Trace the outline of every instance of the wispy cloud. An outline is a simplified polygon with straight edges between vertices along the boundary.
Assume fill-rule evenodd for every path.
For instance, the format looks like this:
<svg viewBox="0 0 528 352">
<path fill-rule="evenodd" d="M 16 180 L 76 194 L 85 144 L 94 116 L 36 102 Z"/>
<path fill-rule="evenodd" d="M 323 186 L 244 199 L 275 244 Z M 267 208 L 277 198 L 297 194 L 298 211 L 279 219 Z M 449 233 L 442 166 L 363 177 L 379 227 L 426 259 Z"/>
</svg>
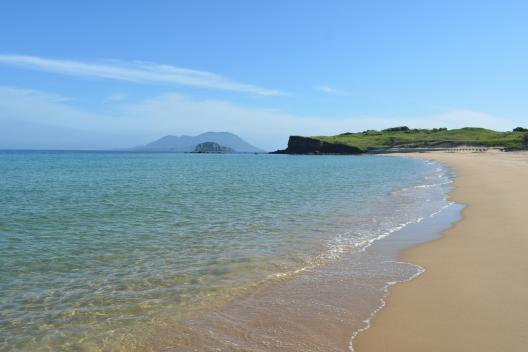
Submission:
<svg viewBox="0 0 528 352">
<path fill-rule="evenodd" d="M 105 101 L 106 102 L 119 102 L 123 101 L 127 99 L 127 95 L 126 94 L 121 92 L 117 92 L 109 96 Z"/>
<path fill-rule="evenodd" d="M 277 90 L 264 88 L 231 80 L 223 76 L 210 72 L 140 61 L 127 62 L 114 60 L 109 60 L 101 62 L 95 62 L 68 60 L 52 59 L 35 56 L 5 54 L 0 56 L 0 63 L 49 72 L 75 76 L 92 77 L 142 83 L 165 83 L 223 90 L 269 96 L 283 95 L 284 93 Z"/>
<path fill-rule="evenodd" d="M 329 85 L 321 85 L 314 87 L 318 90 L 323 92 L 327 94 L 336 95 L 345 95 L 349 94 L 345 91 L 334 87 Z"/>
</svg>

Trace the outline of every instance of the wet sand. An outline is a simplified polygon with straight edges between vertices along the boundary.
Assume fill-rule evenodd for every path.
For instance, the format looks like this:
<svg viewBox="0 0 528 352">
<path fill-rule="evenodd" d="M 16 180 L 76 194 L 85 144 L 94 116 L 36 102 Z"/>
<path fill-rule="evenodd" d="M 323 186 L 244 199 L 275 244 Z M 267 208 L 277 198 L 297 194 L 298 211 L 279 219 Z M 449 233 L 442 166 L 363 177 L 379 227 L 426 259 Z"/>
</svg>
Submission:
<svg viewBox="0 0 528 352">
<path fill-rule="evenodd" d="M 452 166 L 457 174 L 455 182 L 456 189 L 451 193 L 451 200 L 468 205 L 463 214 L 463 220 L 447 231 L 441 239 L 416 246 L 403 252 L 403 260 L 423 266 L 427 271 L 415 280 L 397 285 L 392 288 L 385 308 L 373 319 L 371 328 L 360 335 L 354 342 L 355 350 L 361 352 L 390 351 L 394 352 L 475 351 L 498 351 L 519 352 L 528 350 L 528 153 L 502 153 L 498 152 L 476 153 L 435 153 L 409 155 L 439 161 Z"/>
</svg>

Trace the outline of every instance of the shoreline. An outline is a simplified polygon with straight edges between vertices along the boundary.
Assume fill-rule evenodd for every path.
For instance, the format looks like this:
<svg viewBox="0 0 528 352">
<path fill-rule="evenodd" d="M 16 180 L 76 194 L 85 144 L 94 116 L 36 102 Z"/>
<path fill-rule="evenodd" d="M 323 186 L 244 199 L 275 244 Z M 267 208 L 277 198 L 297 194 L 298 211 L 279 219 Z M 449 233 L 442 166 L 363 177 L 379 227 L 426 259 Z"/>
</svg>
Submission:
<svg viewBox="0 0 528 352">
<path fill-rule="evenodd" d="M 339 260 L 303 269 L 301 275 L 297 270 L 291 275 L 276 275 L 280 280 L 265 283 L 219 309 L 169 327 L 155 336 L 150 347 L 154 350 L 163 350 L 169 347 L 183 351 L 199 349 L 208 350 L 217 348 L 228 351 L 243 347 L 251 350 L 266 347 L 269 351 L 282 350 L 287 345 L 287 351 L 309 351 L 322 350 L 331 351 L 354 350 L 352 346 L 356 336 L 369 328 L 370 322 L 385 306 L 387 297 L 392 286 L 413 280 L 425 271 L 422 267 L 413 263 L 401 260 L 399 252 L 423 243 L 439 239 L 442 232 L 460 220 L 462 205 L 449 202 L 440 209 L 414 220 L 389 229 L 357 251 L 346 253 Z M 208 334 L 215 336 L 223 336 L 221 340 L 207 338 Z M 174 331 L 183 331 L 185 336 L 178 336 Z M 396 192 L 406 192 L 413 187 L 402 189 Z M 374 264 L 377 273 L 371 276 Z M 447 197 L 447 191 L 443 191 L 443 197 Z M 399 273 L 393 272 L 397 265 Z M 384 271 L 380 265 L 387 266 Z M 421 189 L 422 184 L 414 187 Z M 238 322 L 245 322 L 242 327 Z"/>
<path fill-rule="evenodd" d="M 371 319 L 369 328 L 360 332 L 354 340 L 354 350 L 360 352 L 395 351 L 524 351 L 528 342 L 528 315 L 528 304 L 524 299 L 528 294 L 528 260 L 522 258 L 528 250 L 528 236 L 524 235 L 523 201 L 528 198 L 528 193 L 523 181 L 528 180 L 528 153 L 503 153 L 499 152 L 477 153 L 432 153 L 397 155 L 436 161 L 446 164 L 457 173 L 454 182 L 455 188 L 449 194 L 449 199 L 467 207 L 462 211 L 462 219 L 447 230 L 443 231 L 439 239 L 418 244 L 401 252 L 400 260 L 424 267 L 426 271 L 418 277 L 391 287 L 384 307 Z"/>
</svg>

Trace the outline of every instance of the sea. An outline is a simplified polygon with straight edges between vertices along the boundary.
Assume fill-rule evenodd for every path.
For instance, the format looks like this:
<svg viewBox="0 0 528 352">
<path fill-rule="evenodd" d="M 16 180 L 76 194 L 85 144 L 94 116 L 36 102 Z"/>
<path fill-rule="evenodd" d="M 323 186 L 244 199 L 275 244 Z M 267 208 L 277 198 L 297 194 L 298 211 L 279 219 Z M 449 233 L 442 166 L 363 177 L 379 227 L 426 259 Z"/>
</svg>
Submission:
<svg viewBox="0 0 528 352">
<path fill-rule="evenodd" d="M 426 269 L 400 260 L 400 251 L 421 242 L 432 240 L 459 218 L 461 206 L 448 200 L 454 174 L 447 166 L 436 162 L 396 156 L 322 156 L 246 154 L 191 154 L 65 151 L 0 151 L 0 351 L 353 351 L 353 338 L 369 326 L 371 317 L 382 308 L 392 285 L 418 277 Z"/>
</svg>

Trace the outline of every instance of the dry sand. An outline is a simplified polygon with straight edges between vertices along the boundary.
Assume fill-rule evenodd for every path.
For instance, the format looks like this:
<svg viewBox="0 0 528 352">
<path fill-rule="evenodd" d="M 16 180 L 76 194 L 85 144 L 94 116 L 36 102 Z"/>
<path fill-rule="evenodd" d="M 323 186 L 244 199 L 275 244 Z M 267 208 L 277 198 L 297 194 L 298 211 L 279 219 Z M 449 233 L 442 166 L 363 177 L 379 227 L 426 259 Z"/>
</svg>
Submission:
<svg viewBox="0 0 528 352">
<path fill-rule="evenodd" d="M 395 286 L 391 291 L 386 307 L 374 318 L 371 328 L 359 336 L 354 344 L 356 351 L 363 352 L 389 351 L 394 352 L 458 352 L 486 351 L 523 352 L 528 351 L 528 153 L 444 153 L 436 152 L 411 156 L 441 161 L 453 167 L 457 174 L 455 182 L 456 189 L 451 193 L 451 199 L 469 206 L 463 211 L 464 219 L 445 233 L 442 239 L 408 249 L 403 254 L 404 260 L 421 265 L 428 270 L 416 280 Z"/>
</svg>

